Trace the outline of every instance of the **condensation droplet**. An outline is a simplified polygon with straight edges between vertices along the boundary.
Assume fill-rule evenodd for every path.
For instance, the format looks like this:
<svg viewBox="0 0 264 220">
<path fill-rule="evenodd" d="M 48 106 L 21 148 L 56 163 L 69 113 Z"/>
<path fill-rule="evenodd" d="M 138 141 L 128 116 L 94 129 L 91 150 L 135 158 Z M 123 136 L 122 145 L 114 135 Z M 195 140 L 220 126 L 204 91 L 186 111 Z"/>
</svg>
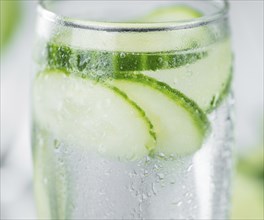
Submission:
<svg viewBox="0 0 264 220">
<path fill-rule="evenodd" d="M 142 199 L 145 200 L 149 197 L 147 195 L 143 193 L 142 195 Z"/>
<path fill-rule="evenodd" d="M 59 157 L 58 160 L 59 163 L 61 164 L 65 163 L 64 162 L 63 158 Z"/>
<path fill-rule="evenodd" d="M 160 180 L 164 179 L 164 174 L 162 173 L 158 173 L 157 176 L 158 176 Z"/>
<path fill-rule="evenodd" d="M 184 203 L 182 201 L 179 201 L 174 204 L 179 207 Z"/>
<path fill-rule="evenodd" d="M 189 167 L 187 168 L 187 172 L 190 172 L 192 170 L 193 166 L 193 164 L 189 165 Z"/>
<path fill-rule="evenodd" d="M 152 190 L 154 195 L 157 195 L 157 191 L 154 183 L 152 183 Z"/>
<path fill-rule="evenodd" d="M 54 147 L 57 151 L 60 147 L 60 145 L 58 140 L 54 140 Z"/>
<path fill-rule="evenodd" d="M 190 199 L 186 202 L 189 204 L 193 201 Z"/>
</svg>

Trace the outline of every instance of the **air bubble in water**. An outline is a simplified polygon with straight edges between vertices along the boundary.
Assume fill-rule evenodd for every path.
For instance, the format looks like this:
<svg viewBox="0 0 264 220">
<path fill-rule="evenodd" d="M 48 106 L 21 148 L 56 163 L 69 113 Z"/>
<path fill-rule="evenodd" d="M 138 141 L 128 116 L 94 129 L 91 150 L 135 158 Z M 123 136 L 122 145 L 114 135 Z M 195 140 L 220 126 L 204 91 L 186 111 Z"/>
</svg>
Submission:
<svg viewBox="0 0 264 220">
<path fill-rule="evenodd" d="M 126 56 L 127 55 L 123 52 L 121 52 L 120 55 L 121 58 L 125 58 Z"/>
<path fill-rule="evenodd" d="M 186 75 L 187 77 L 191 77 L 193 74 L 193 72 L 192 71 L 188 69 Z"/>
<path fill-rule="evenodd" d="M 179 81 L 178 80 L 176 77 L 173 81 L 174 84 L 177 85 Z"/>
</svg>

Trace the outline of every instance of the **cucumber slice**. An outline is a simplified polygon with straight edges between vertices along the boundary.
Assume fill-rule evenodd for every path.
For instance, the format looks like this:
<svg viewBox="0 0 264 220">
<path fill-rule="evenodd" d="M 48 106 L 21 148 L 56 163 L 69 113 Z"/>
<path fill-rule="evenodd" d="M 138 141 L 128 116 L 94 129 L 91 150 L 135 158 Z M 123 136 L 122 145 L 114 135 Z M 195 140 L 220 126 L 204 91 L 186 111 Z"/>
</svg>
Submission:
<svg viewBox="0 0 264 220">
<path fill-rule="evenodd" d="M 87 78 L 85 79 L 57 70 L 51 70 L 39 73 L 35 79 L 33 88 L 34 96 L 34 116 L 37 123 L 41 125 L 44 129 L 49 130 L 53 133 L 55 138 L 61 141 L 93 151 L 116 158 L 131 160 L 140 158 L 150 153 L 155 144 L 155 135 L 152 124 L 146 116 L 143 110 L 141 109 L 122 92 L 119 89 L 105 85 Z"/>
<path fill-rule="evenodd" d="M 137 22 L 169 22 L 182 21 L 197 18 L 202 16 L 204 15 L 200 12 L 192 8 L 185 5 L 177 5 L 179 6 L 171 5 L 173 6 L 162 7 L 155 10 L 139 19 L 135 20 Z"/>
<path fill-rule="evenodd" d="M 0 35 L 0 48 L 1 52 L 2 50 L 9 42 L 12 37 L 17 26 L 21 17 L 21 2 L 19 1 L 1 0 L 0 3 L 0 24 L 1 28 Z"/>
<path fill-rule="evenodd" d="M 263 145 L 261 146 L 253 148 L 250 149 L 250 153 L 247 154 L 239 157 L 237 163 L 237 170 L 244 175 L 250 177 L 248 178 L 253 178 L 255 179 L 264 181 L 264 165 L 263 167 L 264 161 L 264 152 Z"/>
<path fill-rule="evenodd" d="M 112 84 L 122 90 L 144 110 L 154 126 L 155 131 L 157 135 L 157 145 L 156 152 L 162 153 L 168 156 L 173 155 L 179 155 L 181 156 L 193 153 L 201 147 L 204 141 L 209 128 L 209 123 L 206 116 L 195 103 L 190 100 L 177 90 L 172 89 L 164 83 L 156 81 L 155 79 L 139 74 L 134 74 L 129 73 L 125 74 L 116 74 L 115 79 L 111 81 Z"/>
<path fill-rule="evenodd" d="M 183 66 L 176 69 L 153 71 L 144 71 L 143 73 L 148 76 L 152 77 L 160 81 L 164 82 L 170 86 L 179 90 L 199 105 L 201 109 L 207 112 L 210 112 L 217 107 L 223 98 L 229 93 L 232 77 L 232 55 L 230 43 L 230 39 L 226 39 L 226 40 L 216 43 L 207 49 L 208 55 L 202 59 L 198 60 L 194 63 L 190 65 Z"/>
<path fill-rule="evenodd" d="M 246 176 L 241 173 L 237 173 L 235 177 L 233 187 L 232 207 L 231 214 L 231 218 L 229 218 L 234 220 L 239 219 L 256 219 L 254 220 L 260 219 L 264 219 L 264 214 L 263 210 L 264 204 L 264 193 L 263 182 L 259 181 L 256 179 Z"/>
<path fill-rule="evenodd" d="M 84 76 L 91 75 L 88 77 L 101 78 L 112 78 L 114 72 L 139 71 L 143 71 L 144 74 L 163 82 L 180 91 L 193 100 L 206 112 L 210 112 L 217 107 L 223 98 L 229 93 L 232 77 L 232 53 L 229 39 L 225 39 L 205 49 L 199 49 L 179 52 L 172 51 L 168 52 L 150 53 L 131 53 L 117 52 L 95 51 L 87 51 L 75 49 L 65 46 L 61 46 L 50 43 L 48 47 L 48 64 L 49 68 L 65 69 L 74 73 L 78 73 Z"/>
<path fill-rule="evenodd" d="M 113 52 L 101 51 L 74 49 L 64 45 L 59 45 L 52 43 L 48 43 L 47 50 L 47 56 L 48 64 L 50 68 L 62 69 L 66 69 L 72 72 L 76 72 L 76 71 L 84 73 L 94 71 L 108 72 L 125 71 L 134 71 L 151 70 L 153 71 L 163 69 L 169 69 L 182 66 L 193 63 L 207 56 L 207 51 L 174 51 L 139 53 L 141 52 Z"/>
</svg>

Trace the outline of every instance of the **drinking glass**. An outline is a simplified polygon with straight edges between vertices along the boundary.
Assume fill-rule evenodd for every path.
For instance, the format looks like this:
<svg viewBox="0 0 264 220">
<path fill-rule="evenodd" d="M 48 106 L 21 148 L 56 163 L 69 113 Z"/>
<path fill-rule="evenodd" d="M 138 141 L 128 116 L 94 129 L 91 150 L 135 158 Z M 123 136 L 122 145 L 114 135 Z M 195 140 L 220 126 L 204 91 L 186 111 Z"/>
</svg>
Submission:
<svg viewBox="0 0 264 220">
<path fill-rule="evenodd" d="M 232 114 L 233 99 L 231 90 L 232 74 L 232 57 L 228 19 L 228 3 L 224 1 L 93 1 L 56 1 L 46 0 L 39 3 L 37 12 L 36 39 L 34 55 L 34 73 L 32 87 L 32 139 L 34 170 L 34 181 L 37 209 L 39 219 L 227 219 L 229 215 L 233 133 Z"/>
</svg>

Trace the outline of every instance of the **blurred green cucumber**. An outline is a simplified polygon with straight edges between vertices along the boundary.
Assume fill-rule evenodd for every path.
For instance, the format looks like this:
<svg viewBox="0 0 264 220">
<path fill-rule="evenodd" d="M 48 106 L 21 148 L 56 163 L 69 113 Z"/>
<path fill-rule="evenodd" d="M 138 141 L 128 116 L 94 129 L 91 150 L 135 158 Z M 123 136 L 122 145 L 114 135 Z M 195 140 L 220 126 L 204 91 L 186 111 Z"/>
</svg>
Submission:
<svg viewBox="0 0 264 220">
<path fill-rule="evenodd" d="M 10 41 L 13 35 L 21 17 L 21 2 L 17 0 L 1 0 L 0 3 L 0 12 L 1 18 L 0 16 L 1 30 L 0 35 L 1 39 L 0 44 L 0 50 L 2 51 Z"/>
<path fill-rule="evenodd" d="M 236 220 L 260 220 L 264 219 L 264 164 L 263 145 L 255 149 L 251 150 L 248 154 L 239 157 L 237 163 L 237 172 L 235 176 L 233 189 L 232 206 L 231 219 Z"/>
<path fill-rule="evenodd" d="M 264 181 L 264 153 L 263 146 L 261 147 L 262 146 L 258 147 L 258 150 L 254 150 L 252 153 L 248 154 L 245 156 L 240 157 L 237 163 L 237 166 L 238 172 L 243 173 L 243 174 L 248 176 L 248 177 L 257 179 L 263 181 Z"/>
<path fill-rule="evenodd" d="M 232 205 L 231 219 L 234 220 L 260 220 L 264 219 L 263 206 L 264 208 L 263 192 L 264 194 L 263 187 L 263 182 L 249 177 L 239 173 L 236 176 L 234 183 L 234 188 L 233 192 Z"/>
</svg>

